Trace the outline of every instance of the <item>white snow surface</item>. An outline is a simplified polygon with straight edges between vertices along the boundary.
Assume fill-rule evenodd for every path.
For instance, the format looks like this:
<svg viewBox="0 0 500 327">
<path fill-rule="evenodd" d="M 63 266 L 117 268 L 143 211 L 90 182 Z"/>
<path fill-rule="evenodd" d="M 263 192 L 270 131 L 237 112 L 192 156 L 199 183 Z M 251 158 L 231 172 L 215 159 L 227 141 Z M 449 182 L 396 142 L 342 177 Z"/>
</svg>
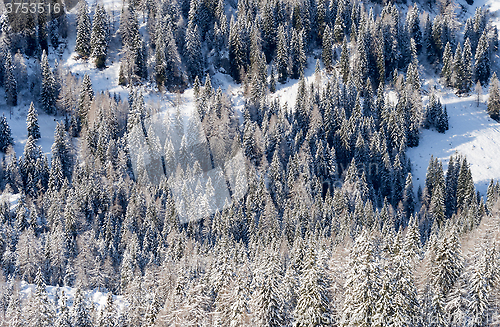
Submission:
<svg viewBox="0 0 500 327">
<path fill-rule="evenodd" d="M 54 302 L 56 294 L 57 293 L 60 300 L 63 290 L 66 296 L 68 308 L 71 308 L 73 304 L 75 294 L 77 289 L 75 288 L 64 286 L 65 287 L 50 286 L 46 286 L 47 294 L 50 301 Z M 86 297 L 87 305 L 93 303 L 98 310 L 101 310 L 105 307 L 108 294 L 107 292 L 102 292 L 97 289 L 88 291 L 84 291 L 85 299 Z M 32 293 L 33 295 L 36 288 L 36 284 L 29 284 L 24 281 L 20 282 L 20 296 L 22 301 L 26 301 Z M 114 306 L 119 314 L 123 313 L 128 305 L 128 303 L 123 296 L 117 295 L 113 295 Z M 56 304 L 57 309 L 60 304 Z"/>
<path fill-rule="evenodd" d="M 446 105 L 449 117 L 449 130 L 442 134 L 434 130 L 422 130 L 419 146 L 408 150 L 408 155 L 413 165 L 412 171 L 415 190 L 420 185 L 424 187 L 427 168 L 432 155 L 443 162 L 443 168 L 447 169 L 449 157 L 455 153 L 465 155 L 470 166 L 473 178 L 477 189 L 483 196 L 486 192 L 488 184 L 491 179 L 497 180 L 500 176 L 500 124 L 490 118 L 486 111 L 486 105 L 487 95 L 481 96 L 479 106 L 477 104 L 477 94 L 464 97 L 459 97 L 452 93 L 450 89 L 443 89 L 436 93 L 442 104 Z M 486 89 L 482 91 L 486 93 Z"/>
</svg>

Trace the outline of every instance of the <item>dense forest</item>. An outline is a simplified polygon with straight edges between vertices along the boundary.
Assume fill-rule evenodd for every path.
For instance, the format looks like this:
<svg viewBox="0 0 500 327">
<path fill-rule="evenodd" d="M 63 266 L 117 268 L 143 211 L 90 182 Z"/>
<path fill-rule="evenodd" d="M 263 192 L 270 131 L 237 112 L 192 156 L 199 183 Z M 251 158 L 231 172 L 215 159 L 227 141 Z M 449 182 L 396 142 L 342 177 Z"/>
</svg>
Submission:
<svg viewBox="0 0 500 327">
<path fill-rule="evenodd" d="M 0 186 L 3 192 L 0 208 L 0 326 L 56 326 L 61 327 L 118 326 L 500 326 L 500 215 L 500 184 L 492 180 L 486 195 L 476 191 L 467 157 L 456 153 L 450 157 L 446 170 L 438 159 L 430 159 L 424 187 L 415 189 L 407 148 L 418 146 L 422 128 L 446 133 L 449 128 L 447 109 L 432 89 L 423 89 L 422 73 L 439 76 L 440 83 L 462 96 L 489 87 L 488 114 L 498 121 L 500 114 L 500 94 L 495 59 L 498 52 L 498 33 L 487 9 L 479 7 L 461 24 L 467 8 L 449 0 L 428 0 L 417 3 L 338 0 L 129 0 L 124 2 L 117 25 L 100 1 L 90 6 L 82 0 L 72 12 L 57 17 L 1 15 L 0 56 L 0 81 L 8 106 L 17 106 L 19 91 L 28 89 L 34 97 L 26 118 L 28 138 L 21 156 L 13 151 L 14 140 L 5 115 L 0 120 Z M 109 51 L 120 52 L 119 84 L 130 89 L 127 100 L 111 92 L 95 92 L 90 75 L 77 76 L 54 59 L 67 45 L 74 17 L 75 53 L 98 69 L 109 67 Z M 180 96 L 192 88 L 195 108 L 185 120 L 179 104 L 162 116 L 157 105 L 146 100 L 153 92 Z M 36 141 L 41 138 L 37 110 L 62 118 L 55 129 L 50 161 Z M 245 92 L 243 111 L 236 110 L 228 94 L 211 86 L 214 73 L 228 74 Z M 283 103 L 272 94 L 291 79 L 299 81 L 295 103 Z M 108 293 L 106 304 L 98 308 L 84 294 L 95 288 Z M 48 297 L 48 285 L 77 289 L 70 302 L 62 291 Z M 303 76 L 310 58 L 316 60 L 313 83 Z M 33 293 L 23 297 L 20 281 L 35 285 Z M 127 303 L 123 308 L 116 305 L 117 295 Z M 27 70 L 27 61 L 36 61 L 36 69 Z M 15 207 L 8 200 L 14 194 L 19 196 Z"/>
</svg>

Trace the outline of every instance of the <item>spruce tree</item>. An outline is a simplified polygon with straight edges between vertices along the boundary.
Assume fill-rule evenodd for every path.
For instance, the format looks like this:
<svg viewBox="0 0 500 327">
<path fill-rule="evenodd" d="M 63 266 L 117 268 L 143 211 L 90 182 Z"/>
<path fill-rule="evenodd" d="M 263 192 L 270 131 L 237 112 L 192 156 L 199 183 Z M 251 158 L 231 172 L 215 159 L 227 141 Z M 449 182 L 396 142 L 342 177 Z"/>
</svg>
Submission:
<svg viewBox="0 0 500 327">
<path fill-rule="evenodd" d="M 88 8 L 86 0 L 80 0 L 78 4 L 77 25 L 77 31 L 75 51 L 80 57 L 85 59 L 88 58 L 91 53 L 91 46 L 90 42 L 91 36 L 91 30 L 92 28 L 89 14 L 88 13 Z"/>
<path fill-rule="evenodd" d="M 333 53 L 332 55 L 333 49 L 333 34 L 328 24 L 324 30 L 324 31 L 322 43 L 322 57 L 323 63 L 328 72 L 333 68 Z"/>
<path fill-rule="evenodd" d="M 498 121 L 500 118 L 500 88 L 499 81 L 497 77 L 496 73 L 494 73 L 491 80 L 489 90 L 489 95 L 487 107 L 488 113 L 492 119 L 494 119 Z"/>
<path fill-rule="evenodd" d="M 108 30 L 107 15 L 103 5 L 98 4 L 95 11 L 90 39 L 90 48 L 91 46 L 90 54 L 95 60 L 95 64 L 97 68 L 104 68 L 106 60 L 108 47 Z"/>
<path fill-rule="evenodd" d="M 34 106 L 33 102 L 31 102 L 28 113 L 26 121 L 27 127 L 28 137 L 31 136 L 35 139 L 39 139 L 41 137 L 40 132 L 38 121 L 38 117 L 37 112 Z"/>
<path fill-rule="evenodd" d="M 42 107 L 45 112 L 49 114 L 56 114 L 56 82 L 52 71 L 49 64 L 47 55 L 45 51 L 44 51 L 41 58 L 42 83 L 41 85 L 40 100 Z"/>
<path fill-rule="evenodd" d="M 9 146 L 14 144 L 11 131 L 6 118 L 4 114 L 0 119 L 0 151 L 5 153 L 7 150 Z"/>
<path fill-rule="evenodd" d="M 467 38 L 464 44 L 463 53 L 463 68 L 464 72 L 463 89 L 465 93 L 469 92 L 472 87 L 473 84 L 472 79 L 473 74 L 472 67 L 472 53 L 470 40 Z"/>
<path fill-rule="evenodd" d="M 8 106 L 17 106 L 17 84 L 16 79 L 14 75 L 14 67 L 12 62 L 12 58 L 10 52 L 7 52 L 4 65 L 4 81 L 3 81 L 5 89 L 5 95 L 6 101 Z"/>
<path fill-rule="evenodd" d="M 288 43 L 287 36 L 283 25 L 280 25 L 278 29 L 278 42 L 276 58 L 276 66 L 278 77 L 278 81 L 283 84 L 287 81 L 288 75 L 288 47 L 289 49 Z"/>
<path fill-rule="evenodd" d="M 203 59 L 201 45 L 201 40 L 198 26 L 192 22 L 188 22 L 188 27 L 186 31 L 186 36 L 185 40 L 186 48 L 187 62 L 191 80 L 193 80 L 197 76 L 202 76 L 203 63 Z"/>
<path fill-rule="evenodd" d="M 474 76 L 475 80 L 480 82 L 482 86 L 486 85 L 490 77 L 491 70 L 490 55 L 489 46 L 487 41 L 486 30 L 481 36 L 478 43 L 475 55 L 474 70 Z"/>
<path fill-rule="evenodd" d="M 347 82 L 349 75 L 350 69 L 349 58 L 349 54 L 347 44 L 347 40 L 344 36 L 343 44 L 342 45 L 342 49 L 340 61 L 340 74 L 345 85 Z"/>
<path fill-rule="evenodd" d="M 312 326 L 331 326 L 332 320 L 329 305 L 330 301 L 327 294 L 328 284 L 326 277 L 317 259 L 315 250 L 311 244 L 306 258 L 307 262 L 300 280 L 300 287 L 298 291 L 298 298 L 294 313 L 295 321 L 295 326 L 299 327 Z"/>
<path fill-rule="evenodd" d="M 453 61 L 451 47 L 450 43 L 448 42 L 445 47 L 443 57 L 443 66 L 441 71 L 441 75 L 443 79 L 445 86 L 450 86 L 451 84 L 451 79 L 453 71 Z"/>
</svg>

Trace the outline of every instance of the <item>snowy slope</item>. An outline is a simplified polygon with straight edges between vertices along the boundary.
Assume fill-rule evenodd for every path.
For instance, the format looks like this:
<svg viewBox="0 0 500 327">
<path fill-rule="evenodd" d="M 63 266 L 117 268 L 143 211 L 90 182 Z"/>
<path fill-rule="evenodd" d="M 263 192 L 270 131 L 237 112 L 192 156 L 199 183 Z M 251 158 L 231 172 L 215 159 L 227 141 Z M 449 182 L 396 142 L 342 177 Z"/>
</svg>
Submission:
<svg viewBox="0 0 500 327">
<path fill-rule="evenodd" d="M 431 155 L 441 160 L 445 170 L 450 156 L 456 152 L 467 156 L 477 189 L 484 195 L 490 179 L 500 179 L 500 124 L 490 118 L 486 112 L 486 95 L 482 95 L 479 107 L 477 105 L 477 95 L 471 95 L 467 97 L 458 97 L 447 88 L 436 93 L 448 110 L 450 128 L 444 135 L 432 130 L 422 130 L 419 147 L 408 149 L 408 154 L 413 164 L 413 172 L 415 189 L 419 185 L 424 186 L 426 171 Z"/>
<path fill-rule="evenodd" d="M 47 286 L 46 289 L 49 300 L 53 301 L 57 292 L 60 299 L 63 290 L 68 301 L 67 302 L 68 307 L 72 306 L 74 297 L 76 292 L 76 288 L 67 287 L 63 287 Z M 85 292 L 85 296 L 88 304 L 92 303 L 100 310 L 105 306 L 108 293 L 106 292 L 101 292 L 96 289 L 89 291 Z M 34 294 L 36 286 L 35 284 L 29 284 L 23 281 L 22 281 L 20 285 L 20 292 L 21 300 L 26 300 L 29 298 L 30 294 Z M 118 296 L 114 295 L 113 297 L 114 305 L 117 310 L 119 314 L 125 311 L 125 309 L 128 304 L 126 300 L 122 296 Z"/>
</svg>

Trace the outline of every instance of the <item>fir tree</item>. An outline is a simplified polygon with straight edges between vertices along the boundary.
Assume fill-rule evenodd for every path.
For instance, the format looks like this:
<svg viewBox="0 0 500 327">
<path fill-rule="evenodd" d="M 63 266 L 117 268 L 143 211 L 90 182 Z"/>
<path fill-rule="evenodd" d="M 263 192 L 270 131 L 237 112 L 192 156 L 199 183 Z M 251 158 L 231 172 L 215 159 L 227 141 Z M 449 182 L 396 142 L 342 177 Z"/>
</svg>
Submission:
<svg viewBox="0 0 500 327">
<path fill-rule="evenodd" d="M 75 51 L 81 58 L 88 58 L 91 53 L 91 30 L 92 28 L 89 14 L 88 13 L 88 8 L 86 0 L 80 0 L 78 4 L 77 25 L 77 31 Z"/>
<path fill-rule="evenodd" d="M 486 85 L 490 77 L 491 68 L 490 57 L 490 53 L 488 44 L 487 40 L 486 31 L 485 31 L 479 40 L 475 55 L 474 70 L 474 74 L 475 80 L 480 82 L 482 86 Z"/>
<path fill-rule="evenodd" d="M 340 73 L 344 84 L 347 84 L 347 82 L 349 75 L 350 68 L 349 59 L 349 54 L 347 46 L 347 40 L 344 36 L 343 44 L 342 45 L 342 49 L 340 61 Z"/>
<path fill-rule="evenodd" d="M 329 26 L 328 24 L 324 30 L 324 31 L 322 43 L 322 57 L 323 63 L 328 72 L 331 70 L 333 66 L 333 35 Z"/>
<path fill-rule="evenodd" d="M 12 58 L 10 52 L 8 52 L 5 59 L 4 68 L 4 78 L 5 96 L 7 105 L 12 106 L 17 106 L 17 95 L 18 89 L 16 79 L 14 75 L 14 67 L 12 63 Z"/>
<path fill-rule="evenodd" d="M 7 151 L 8 147 L 14 144 L 11 131 L 6 118 L 3 114 L 0 120 L 0 151 L 4 152 L 5 153 Z"/>
<path fill-rule="evenodd" d="M 203 61 L 201 45 L 201 40 L 199 31 L 198 26 L 191 22 L 188 22 L 188 27 L 186 31 L 186 37 L 185 41 L 186 45 L 186 51 L 188 67 L 188 71 L 190 72 L 191 81 L 197 76 L 202 76 Z"/>
<path fill-rule="evenodd" d="M 280 25 L 278 29 L 278 42 L 276 58 L 276 66 L 278 77 L 278 81 L 283 84 L 287 81 L 288 75 L 288 45 L 287 36 L 283 25 Z"/>
<path fill-rule="evenodd" d="M 37 112 L 34 106 L 33 102 L 31 102 L 28 113 L 26 121 L 27 127 L 28 137 L 31 136 L 35 139 L 39 139 L 41 137 L 40 132 L 38 121 L 38 117 Z"/>
<path fill-rule="evenodd" d="M 488 113 L 492 119 L 494 119 L 498 121 L 500 118 L 500 87 L 498 79 L 496 73 L 494 73 L 491 80 L 489 90 L 489 95 L 487 107 Z"/>
<path fill-rule="evenodd" d="M 40 100 L 42 107 L 45 112 L 49 114 L 56 114 L 56 82 L 52 71 L 49 64 L 47 55 L 45 51 L 44 51 L 41 58 L 42 84 L 41 85 Z"/>
<path fill-rule="evenodd" d="M 441 71 L 441 75 L 443 79 L 446 86 L 450 86 L 451 84 L 451 79 L 453 71 L 453 61 L 450 42 L 448 42 L 445 47 L 443 57 L 443 66 Z"/>
<path fill-rule="evenodd" d="M 27 320 L 27 326 L 32 327 L 48 327 L 53 325 L 54 311 L 51 303 L 48 298 L 46 290 L 46 285 L 43 279 L 42 273 L 40 267 L 36 275 L 35 283 L 36 285 L 35 292 L 29 302 L 30 302 L 28 307 L 31 309 L 27 312 L 26 322 Z"/>
<path fill-rule="evenodd" d="M 82 294 L 81 288 L 77 288 L 74 298 L 73 305 L 70 311 L 70 315 L 72 320 L 72 327 L 92 327 L 91 319 L 85 300 L 84 294 Z"/>
<path fill-rule="evenodd" d="M 106 60 L 107 55 L 108 41 L 108 32 L 107 15 L 105 11 L 104 6 L 98 4 L 95 11 L 90 39 L 90 54 L 95 60 L 95 64 L 97 68 L 104 68 Z"/>
</svg>

